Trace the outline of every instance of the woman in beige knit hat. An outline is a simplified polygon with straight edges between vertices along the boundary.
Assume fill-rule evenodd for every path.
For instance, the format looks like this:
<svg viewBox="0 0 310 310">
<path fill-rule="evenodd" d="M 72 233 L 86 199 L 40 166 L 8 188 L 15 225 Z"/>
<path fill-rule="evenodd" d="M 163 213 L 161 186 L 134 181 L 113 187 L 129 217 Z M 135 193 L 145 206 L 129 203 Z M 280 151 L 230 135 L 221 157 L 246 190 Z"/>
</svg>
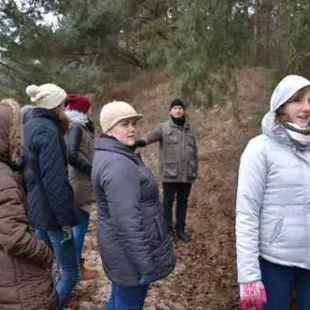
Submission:
<svg viewBox="0 0 310 310">
<path fill-rule="evenodd" d="M 61 269 L 61 275 L 56 287 L 59 299 L 57 310 L 62 310 L 76 284 L 79 280 L 79 267 L 76 256 L 74 240 L 72 236 L 72 227 L 77 224 L 77 220 L 73 200 L 73 192 L 68 179 L 68 167 L 66 147 L 63 134 L 67 127 L 66 117 L 63 110 L 67 94 L 63 89 L 54 84 L 44 84 L 40 86 L 32 85 L 27 87 L 26 92 L 36 107 L 27 111 L 24 120 L 24 145 L 27 151 L 29 158 L 25 174 L 25 182 L 27 194 L 30 221 L 38 238 L 45 241 L 53 250 Z"/>
<path fill-rule="evenodd" d="M 105 310 L 121 309 L 126 310 L 139 310 L 143 308 L 144 301 L 147 295 L 149 284 L 169 275 L 174 268 L 176 260 L 173 250 L 172 242 L 163 218 L 162 209 L 156 182 L 151 173 L 134 151 L 137 134 L 137 121 L 143 117 L 130 105 L 125 102 L 116 101 L 108 104 L 103 107 L 100 114 L 100 123 L 103 134 L 98 140 L 95 146 L 95 153 L 93 163 L 92 177 L 96 194 L 98 209 L 98 244 L 104 269 L 112 284 L 110 297 Z"/>
</svg>

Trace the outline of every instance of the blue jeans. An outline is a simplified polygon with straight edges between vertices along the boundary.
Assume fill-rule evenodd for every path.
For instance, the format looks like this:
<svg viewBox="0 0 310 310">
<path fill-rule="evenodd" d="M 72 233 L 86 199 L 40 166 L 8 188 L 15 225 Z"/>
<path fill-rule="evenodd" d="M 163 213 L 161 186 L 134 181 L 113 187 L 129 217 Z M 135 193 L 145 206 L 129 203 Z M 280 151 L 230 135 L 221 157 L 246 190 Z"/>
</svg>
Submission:
<svg viewBox="0 0 310 310">
<path fill-rule="evenodd" d="M 264 310 L 291 310 L 290 306 L 294 290 L 296 290 L 296 294 L 297 310 L 310 310 L 310 270 L 296 267 L 286 266 L 275 264 L 260 258 L 260 266 L 262 275 L 262 279 L 267 293 L 267 302 L 265 305 Z"/>
<path fill-rule="evenodd" d="M 143 308 L 144 302 L 147 296 L 148 285 L 141 285 L 134 287 L 122 287 L 112 282 L 111 285 L 111 292 L 110 297 L 106 305 L 105 310 L 142 310 Z"/>
<path fill-rule="evenodd" d="M 38 238 L 39 239 L 44 241 L 51 247 L 54 252 L 61 269 L 61 275 L 59 280 L 56 285 L 57 292 L 59 301 L 58 305 L 57 310 L 62 310 L 71 294 L 71 293 L 78 282 L 80 277 L 79 272 L 79 266 L 76 255 L 75 246 L 74 242 L 66 244 L 62 244 L 60 243 L 63 238 L 63 233 L 61 229 L 53 231 L 36 230 L 35 233 Z"/>
<path fill-rule="evenodd" d="M 75 243 L 77 258 L 79 260 L 81 259 L 82 255 L 83 248 L 85 236 L 87 232 L 89 223 L 89 220 L 90 214 L 80 208 L 76 208 L 76 212 L 78 217 L 79 223 L 79 225 L 74 226 L 73 229 L 73 234 Z"/>
</svg>

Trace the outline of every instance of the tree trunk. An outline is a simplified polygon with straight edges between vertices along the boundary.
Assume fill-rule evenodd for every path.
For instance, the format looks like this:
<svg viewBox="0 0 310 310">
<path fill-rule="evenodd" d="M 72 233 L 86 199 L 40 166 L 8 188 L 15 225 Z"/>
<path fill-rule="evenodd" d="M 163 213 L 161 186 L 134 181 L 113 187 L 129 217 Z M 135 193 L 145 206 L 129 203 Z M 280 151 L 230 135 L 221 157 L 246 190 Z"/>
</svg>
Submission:
<svg viewBox="0 0 310 310">
<path fill-rule="evenodd" d="M 255 9 L 253 20 L 253 34 L 252 51 L 252 55 L 254 63 L 256 63 L 259 61 L 260 55 L 260 49 L 261 31 L 261 27 L 260 20 L 261 22 L 260 15 L 260 0 L 255 0 L 255 4 L 254 11 Z"/>
<path fill-rule="evenodd" d="M 267 3 L 266 14 L 266 29 L 265 33 L 266 39 L 265 37 L 266 42 L 265 55 L 265 62 L 268 67 L 271 63 L 271 41 L 272 31 L 271 27 L 272 13 L 273 6 L 270 2 L 268 5 Z"/>
</svg>

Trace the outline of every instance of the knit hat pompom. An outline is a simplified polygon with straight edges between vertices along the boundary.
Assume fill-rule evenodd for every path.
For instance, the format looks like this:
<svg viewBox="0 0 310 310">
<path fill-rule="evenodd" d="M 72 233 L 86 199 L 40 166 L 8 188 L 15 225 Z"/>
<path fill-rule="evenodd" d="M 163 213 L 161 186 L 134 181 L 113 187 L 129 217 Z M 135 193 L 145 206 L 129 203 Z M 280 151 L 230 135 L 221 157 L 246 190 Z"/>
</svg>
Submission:
<svg viewBox="0 0 310 310">
<path fill-rule="evenodd" d="M 37 85 L 31 84 L 33 85 L 29 85 L 26 89 L 26 94 L 31 97 L 36 97 L 37 95 L 40 91 L 39 87 Z"/>
</svg>

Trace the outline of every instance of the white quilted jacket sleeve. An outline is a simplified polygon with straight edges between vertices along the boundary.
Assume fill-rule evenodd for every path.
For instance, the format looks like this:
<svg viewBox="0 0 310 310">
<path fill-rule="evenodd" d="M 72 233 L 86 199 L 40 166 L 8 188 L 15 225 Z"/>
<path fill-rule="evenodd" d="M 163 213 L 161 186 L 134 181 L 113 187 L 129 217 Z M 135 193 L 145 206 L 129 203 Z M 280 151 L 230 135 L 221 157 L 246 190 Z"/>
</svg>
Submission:
<svg viewBox="0 0 310 310">
<path fill-rule="evenodd" d="M 264 138 L 262 135 L 250 140 L 241 157 L 238 182 L 236 208 L 236 239 L 237 259 L 238 283 L 245 283 L 254 282 L 261 279 L 261 274 L 259 264 L 259 234 L 260 212 L 264 195 L 266 174 L 267 174 L 267 165 L 266 156 L 264 148 Z"/>
</svg>

